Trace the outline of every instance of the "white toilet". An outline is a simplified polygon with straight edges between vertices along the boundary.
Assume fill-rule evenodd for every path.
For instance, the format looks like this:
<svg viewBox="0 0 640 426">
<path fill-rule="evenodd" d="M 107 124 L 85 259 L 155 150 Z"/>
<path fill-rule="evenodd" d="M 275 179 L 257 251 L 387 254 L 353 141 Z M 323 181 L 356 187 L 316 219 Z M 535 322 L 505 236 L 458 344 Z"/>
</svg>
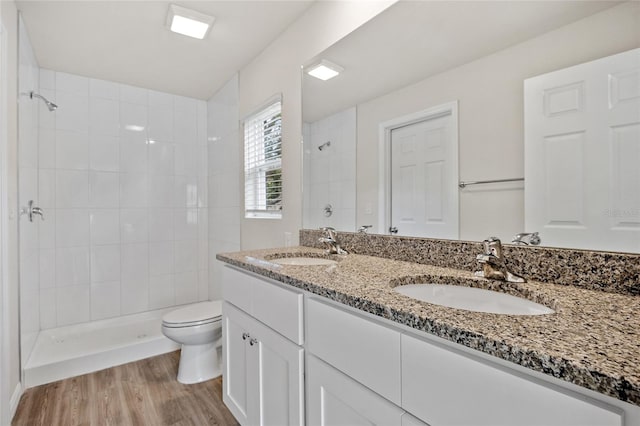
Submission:
<svg viewBox="0 0 640 426">
<path fill-rule="evenodd" d="M 222 331 L 222 306 L 221 301 L 208 301 L 190 305 L 170 312 L 163 316 L 162 329 L 163 334 L 170 339 L 182 345 L 177 380 L 184 384 L 199 383 L 219 376 L 222 372 L 218 349 L 221 345 Z"/>
</svg>

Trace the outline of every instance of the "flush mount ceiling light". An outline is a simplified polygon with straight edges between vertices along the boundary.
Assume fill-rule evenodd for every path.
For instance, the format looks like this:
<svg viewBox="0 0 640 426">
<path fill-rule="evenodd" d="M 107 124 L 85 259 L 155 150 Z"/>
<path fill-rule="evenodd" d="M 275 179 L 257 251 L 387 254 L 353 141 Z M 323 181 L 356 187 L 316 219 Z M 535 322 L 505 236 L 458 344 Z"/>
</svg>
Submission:
<svg viewBox="0 0 640 426">
<path fill-rule="evenodd" d="M 196 11 L 185 8 L 177 5 L 171 4 L 169 7 L 166 24 L 169 29 L 174 32 L 191 37 L 199 39 L 203 39 L 208 33 L 216 17 L 209 16 Z"/>
<path fill-rule="evenodd" d="M 328 80 L 336 76 L 345 69 L 329 61 L 323 59 L 307 68 L 307 74 L 322 80 Z"/>
</svg>

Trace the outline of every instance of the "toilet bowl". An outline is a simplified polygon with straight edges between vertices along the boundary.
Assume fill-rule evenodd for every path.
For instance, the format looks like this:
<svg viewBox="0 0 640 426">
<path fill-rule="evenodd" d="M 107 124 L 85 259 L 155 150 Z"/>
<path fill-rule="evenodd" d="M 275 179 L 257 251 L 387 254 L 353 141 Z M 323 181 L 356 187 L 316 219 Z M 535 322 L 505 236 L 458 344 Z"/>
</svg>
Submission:
<svg viewBox="0 0 640 426">
<path fill-rule="evenodd" d="M 182 345 L 177 379 L 180 383 L 187 384 L 199 383 L 219 376 L 222 372 L 218 349 L 221 345 L 222 337 L 222 327 L 221 322 L 222 310 L 220 301 L 209 301 L 194 304 L 172 311 L 163 316 L 162 331 L 166 337 Z"/>
</svg>

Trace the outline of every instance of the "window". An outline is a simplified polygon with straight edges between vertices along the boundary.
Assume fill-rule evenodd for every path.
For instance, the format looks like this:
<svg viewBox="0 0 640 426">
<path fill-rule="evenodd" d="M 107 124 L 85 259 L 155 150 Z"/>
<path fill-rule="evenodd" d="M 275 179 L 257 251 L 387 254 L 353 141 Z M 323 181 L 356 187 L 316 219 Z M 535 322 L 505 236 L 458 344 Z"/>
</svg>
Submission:
<svg viewBox="0 0 640 426">
<path fill-rule="evenodd" d="M 259 111 L 244 120 L 245 197 L 245 218 L 281 218 L 282 206 L 281 129 L 281 100 L 279 96 L 275 101 L 269 103 Z"/>
</svg>

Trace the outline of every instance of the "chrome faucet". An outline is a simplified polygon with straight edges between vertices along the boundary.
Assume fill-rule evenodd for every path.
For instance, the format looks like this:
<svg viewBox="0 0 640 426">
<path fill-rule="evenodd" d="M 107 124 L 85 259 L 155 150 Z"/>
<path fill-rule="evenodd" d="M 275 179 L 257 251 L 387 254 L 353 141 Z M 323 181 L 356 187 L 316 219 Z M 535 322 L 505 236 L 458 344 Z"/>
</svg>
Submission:
<svg viewBox="0 0 640 426">
<path fill-rule="evenodd" d="M 525 245 L 538 245 L 542 242 L 538 232 L 534 232 L 532 233 L 519 233 L 514 236 L 512 243 L 516 244 Z"/>
<path fill-rule="evenodd" d="M 324 227 L 320 228 L 325 234 L 323 237 L 319 238 L 319 242 L 324 243 L 327 247 L 326 254 L 348 254 L 348 252 L 341 248 L 337 240 L 337 234 L 335 229 L 331 227 Z"/>
<path fill-rule="evenodd" d="M 490 279 L 500 280 L 517 283 L 527 282 L 524 278 L 510 272 L 505 265 L 501 241 L 495 237 L 490 237 L 483 241 L 483 253 L 476 256 L 476 260 L 482 265 L 482 271 L 477 271 L 474 275 Z"/>
</svg>

